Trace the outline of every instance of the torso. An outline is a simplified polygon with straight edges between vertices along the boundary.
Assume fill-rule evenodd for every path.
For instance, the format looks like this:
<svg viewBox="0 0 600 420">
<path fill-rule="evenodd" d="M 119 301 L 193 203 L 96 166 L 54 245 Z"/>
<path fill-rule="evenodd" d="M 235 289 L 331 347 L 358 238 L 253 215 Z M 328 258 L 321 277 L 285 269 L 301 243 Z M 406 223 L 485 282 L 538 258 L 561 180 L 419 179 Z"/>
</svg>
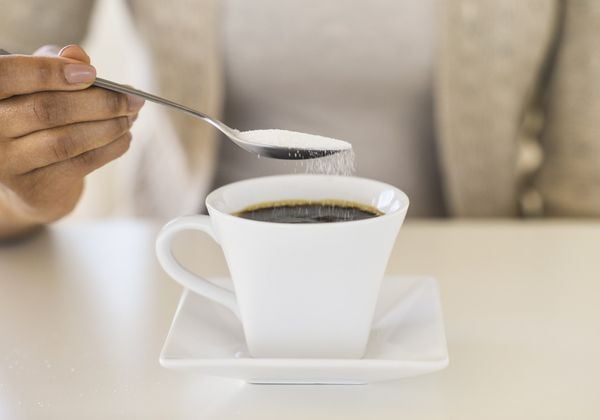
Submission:
<svg viewBox="0 0 600 420">
<path fill-rule="evenodd" d="M 411 216 L 438 216 L 444 214 L 433 130 L 432 83 L 434 24 L 434 1 L 402 2 L 391 0 L 375 0 L 362 7 L 349 7 L 345 1 L 312 2 L 308 8 L 306 1 L 246 0 L 225 0 L 222 7 L 222 47 L 226 80 L 226 97 L 225 120 L 231 126 L 241 130 L 265 128 L 278 128 L 315 133 L 352 142 L 356 155 L 357 175 L 381 180 L 402 188 L 411 198 Z M 227 141 L 222 141 L 216 183 L 220 185 L 240 179 L 278 173 L 303 172 L 302 166 L 288 162 L 259 159 L 239 149 Z"/>
</svg>

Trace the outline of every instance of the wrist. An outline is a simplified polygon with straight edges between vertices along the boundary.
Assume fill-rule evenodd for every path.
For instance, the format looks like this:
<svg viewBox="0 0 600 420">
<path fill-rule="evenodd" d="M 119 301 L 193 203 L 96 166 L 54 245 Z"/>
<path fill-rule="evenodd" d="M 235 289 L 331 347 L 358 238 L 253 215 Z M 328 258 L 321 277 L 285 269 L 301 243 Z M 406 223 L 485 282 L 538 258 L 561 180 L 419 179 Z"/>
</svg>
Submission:
<svg viewBox="0 0 600 420">
<path fill-rule="evenodd" d="M 41 222 L 36 220 L 18 209 L 11 198 L 12 192 L 2 185 L 0 183 L 0 241 L 18 238 L 25 236 L 39 229 L 44 224 Z"/>
</svg>

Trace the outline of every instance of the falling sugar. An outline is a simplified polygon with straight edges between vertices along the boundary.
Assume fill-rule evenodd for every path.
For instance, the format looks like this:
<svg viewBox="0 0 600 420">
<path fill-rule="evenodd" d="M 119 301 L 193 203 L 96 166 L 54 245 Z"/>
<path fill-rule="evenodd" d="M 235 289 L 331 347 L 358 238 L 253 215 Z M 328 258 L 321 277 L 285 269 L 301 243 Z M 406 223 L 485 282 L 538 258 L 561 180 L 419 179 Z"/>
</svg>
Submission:
<svg viewBox="0 0 600 420">
<path fill-rule="evenodd" d="M 320 158 L 312 159 L 301 161 L 305 168 L 306 173 L 313 174 L 338 175 L 351 176 L 355 170 L 354 164 L 355 160 L 355 155 L 353 149 L 345 150 Z"/>
<path fill-rule="evenodd" d="M 354 173 L 354 164 L 355 156 L 351 143 L 326 137 L 283 130 L 256 130 L 237 133 L 242 140 L 267 146 L 273 146 L 288 149 L 288 157 L 295 160 L 296 165 L 303 166 L 307 174 L 337 175 L 348 176 Z M 358 217 L 359 211 L 352 206 L 342 205 L 342 206 L 330 203 L 318 203 L 316 204 L 275 206 L 260 210 L 248 212 L 254 215 L 255 220 L 277 221 L 281 223 L 315 223 L 357 220 L 364 217 Z M 305 155 L 312 156 L 323 156 L 310 159 L 302 159 Z M 371 217 L 378 216 L 377 212 L 367 212 Z M 261 218 L 265 216 L 266 209 L 267 219 Z"/>
</svg>

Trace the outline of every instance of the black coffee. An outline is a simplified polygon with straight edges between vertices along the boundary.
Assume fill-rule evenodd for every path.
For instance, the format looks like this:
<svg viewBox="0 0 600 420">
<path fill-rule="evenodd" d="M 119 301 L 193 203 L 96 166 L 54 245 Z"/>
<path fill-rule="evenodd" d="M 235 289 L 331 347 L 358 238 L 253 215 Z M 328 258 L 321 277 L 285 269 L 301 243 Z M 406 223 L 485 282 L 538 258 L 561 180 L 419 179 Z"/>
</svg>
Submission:
<svg viewBox="0 0 600 420">
<path fill-rule="evenodd" d="M 250 206 L 234 214 L 239 217 L 259 221 L 279 223 L 327 223 L 352 221 L 366 219 L 384 214 L 373 207 L 359 203 L 349 201 L 335 200 L 310 201 L 304 200 L 285 200 L 287 201 L 269 202 L 261 203 Z"/>
</svg>

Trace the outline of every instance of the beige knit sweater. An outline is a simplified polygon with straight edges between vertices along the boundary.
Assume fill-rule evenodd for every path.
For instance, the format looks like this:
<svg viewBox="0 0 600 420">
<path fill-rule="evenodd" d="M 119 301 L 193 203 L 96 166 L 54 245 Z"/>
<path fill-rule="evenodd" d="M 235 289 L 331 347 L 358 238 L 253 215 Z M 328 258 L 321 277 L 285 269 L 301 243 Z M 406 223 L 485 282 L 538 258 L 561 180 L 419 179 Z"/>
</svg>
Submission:
<svg viewBox="0 0 600 420">
<path fill-rule="evenodd" d="M 600 46 L 600 2 L 593 0 L 439 0 L 440 15 L 435 88 L 437 135 L 446 200 L 450 213 L 455 216 L 486 216 L 501 217 L 523 215 L 599 216 L 600 212 Z M 223 96 L 217 34 L 218 0 L 175 0 L 167 3 L 156 0 L 129 0 L 132 14 L 154 58 L 161 94 L 214 115 L 219 115 Z M 180 143 L 148 142 L 137 160 L 131 183 L 140 215 L 170 216 L 191 211 L 198 206 L 210 185 L 216 162 L 216 136 L 210 127 L 172 113 Z M 15 51 L 32 51 L 41 45 L 51 43 L 59 45 L 80 42 L 85 35 L 93 0 L 26 0 L 19 2 L 1 0 L 0 31 L 3 48 Z M 183 180 L 180 174 L 175 188 L 164 160 L 170 156 L 181 156 L 185 164 Z"/>
</svg>

